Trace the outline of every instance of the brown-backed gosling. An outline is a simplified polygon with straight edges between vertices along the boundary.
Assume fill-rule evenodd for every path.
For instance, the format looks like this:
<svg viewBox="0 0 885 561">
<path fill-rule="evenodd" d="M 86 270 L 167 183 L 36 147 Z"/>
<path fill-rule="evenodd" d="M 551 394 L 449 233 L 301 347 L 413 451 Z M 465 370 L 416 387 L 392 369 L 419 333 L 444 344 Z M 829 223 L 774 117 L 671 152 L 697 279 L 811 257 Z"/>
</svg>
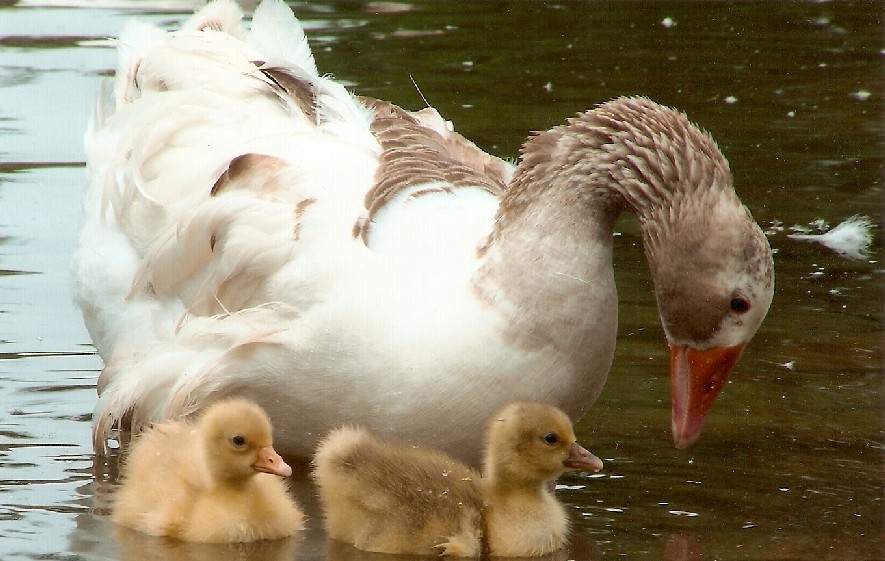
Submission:
<svg viewBox="0 0 885 561">
<path fill-rule="evenodd" d="M 317 484 L 329 536 L 363 550 L 388 553 L 437 554 L 471 557 L 485 555 L 522 557 L 544 555 L 561 549 L 567 542 L 568 522 L 565 510 L 552 494 L 550 482 L 567 470 L 599 471 L 603 462 L 577 443 L 570 420 L 561 410 L 545 404 L 520 402 L 507 405 L 489 420 L 482 474 L 439 451 L 382 441 L 362 428 L 346 427 L 334 430 L 320 443 L 314 461 L 313 476 Z"/>
</svg>

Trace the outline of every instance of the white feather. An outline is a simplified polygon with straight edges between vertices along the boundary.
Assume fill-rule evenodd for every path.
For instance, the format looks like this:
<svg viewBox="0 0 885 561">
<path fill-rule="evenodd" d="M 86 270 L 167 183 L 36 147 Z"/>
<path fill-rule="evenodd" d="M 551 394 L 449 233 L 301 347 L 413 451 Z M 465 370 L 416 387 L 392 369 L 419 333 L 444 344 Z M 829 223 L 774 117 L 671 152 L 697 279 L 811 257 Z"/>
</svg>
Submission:
<svg viewBox="0 0 885 561">
<path fill-rule="evenodd" d="M 314 77 L 319 77 L 313 56 L 303 29 L 298 20 L 292 17 L 291 9 L 281 0 L 265 0 L 255 9 L 252 20 L 252 29 L 248 39 L 248 44 L 264 55 L 264 62 L 273 66 L 294 66 L 302 69 Z"/>
<path fill-rule="evenodd" d="M 243 16 L 242 10 L 234 0 L 216 0 L 209 3 L 197 12 L 183 25 L 181 29 L 200 31 L 207 29 L 212 29 L 235 35 L 241 38 L 245 35 L 240 23 Z"/>
<path fill-rule="evenodd" d="M 847 219 L 827 232 L 820 234 L 797 233 L 788 235 L 789 238 L 819 243 L 841 255 L 857 260 L 864 260 L 870 257 L 870 246 L 872 242 L 872 232 L 873 224 L 870 218 L 866 216 L 856 215 Z"/>
</svg>

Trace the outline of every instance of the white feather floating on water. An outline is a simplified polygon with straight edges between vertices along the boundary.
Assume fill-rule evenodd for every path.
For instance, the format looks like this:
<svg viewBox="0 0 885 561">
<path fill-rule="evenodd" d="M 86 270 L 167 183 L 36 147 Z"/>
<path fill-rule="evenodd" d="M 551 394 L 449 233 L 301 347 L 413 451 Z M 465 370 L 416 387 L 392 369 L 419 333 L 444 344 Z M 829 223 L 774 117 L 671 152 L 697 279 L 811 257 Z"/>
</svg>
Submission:
<svg viewBox="0 0 885 561">
<path fill-rule="evenodd" d="M 801 233 L 789 234 L 788 237 L 792 239 L 812 241 L 819 243 L 840 254 L 853 259 L 864 260 L 869 257 L 873 224 L 870 218 L 866 216 L 856 215 L 847 219 L 835 227 L 824 233 L 818 234 Z M 793 226 L 797 230 L 803 230 L 803 227 Z M 821 223 L 820 219 L 814 223 Z"/>
</svg>

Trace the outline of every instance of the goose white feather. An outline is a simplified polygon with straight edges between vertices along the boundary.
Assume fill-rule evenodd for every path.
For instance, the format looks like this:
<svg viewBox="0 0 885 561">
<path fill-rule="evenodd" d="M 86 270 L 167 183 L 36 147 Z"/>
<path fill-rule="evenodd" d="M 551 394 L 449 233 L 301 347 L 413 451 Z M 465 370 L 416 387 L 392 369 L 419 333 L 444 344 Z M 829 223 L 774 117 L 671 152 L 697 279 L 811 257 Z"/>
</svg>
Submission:
<svg viewBox="0 0 885 561">
<path fill-rule="evenodd" d="M 99 380 L 94 433 L 97 450 L 114 428 L 138 430 L 149 422 L 189 415 L 224 396 L 241 395 L 259 402 L 273 419 L 278 447 L 284 454 L 309 455 L 320 436 L 344 422 L 358 423 L 384 436 L 437 446 L 463 457 L 478 457 L 472 431 L 505 402 L 530 399 L 556 404 L 577 420 L 593 403 L 605 382 L 614 351 L 617 309 L 611 257 L 613 221 L 623 209 L 638 215 L 674 363 L 674 436 L 679 447 L 694 441 L 714 395 L 766 314 L 773 290 L 772 254 L 763 234 L 733 192 L 728 166 L 712 139 L 675 111 L 640 97 L 614 100 L 527 140 L 517 167 L 485 153 L 461 136 L 432 108 L 410 113 L 386 102 L 353 96 L 335 81 L 319 75 L 300 26 L 282 0 L 265 0 L 256 11 L 251 32 L 240 26 L 241 11 L 229 0 L 208 4 L 179 30 L 166 33 L 137 22 L 126 27 L 118 43 L 120 56 L 114 89 L 99 100 L 86 141 L 90 182 L 85 198 L 85 222 L 73 264 L 83 318 L 106 365 Z"/>
</svg>

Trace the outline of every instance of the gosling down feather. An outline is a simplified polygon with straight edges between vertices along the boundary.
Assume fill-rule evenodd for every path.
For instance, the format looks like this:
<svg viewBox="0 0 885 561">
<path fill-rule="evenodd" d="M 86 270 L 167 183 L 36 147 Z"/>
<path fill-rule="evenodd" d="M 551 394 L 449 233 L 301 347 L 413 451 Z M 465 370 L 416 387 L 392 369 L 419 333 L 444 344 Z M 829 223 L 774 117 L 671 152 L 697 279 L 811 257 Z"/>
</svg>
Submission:
<svg viewBox="0 0 885 561">
<path fill-rule="evenodd" d="M 439 554 L 467 557 L 485 555 L 515 557 L 540 556 L 562 549 L 568 538 L 567 513 L 550 491 L 550 483 L 564 472 L 577 469 L 595 472 L 602 469 L 602 462 L 576 442 L 570 419 L 559 409 L 542 403 L 511 403 L 491 417 L 487 431 L 483 473 L 479 473 L 438 450 L 381 441 L 364 429 L 349 427 L 337 429 L 321 442 L 314 459 L 314 472 L 329 537 L 368 551 L 388 553 Z"/>
<path fill-rule="evenodd" d="M 272 447 L 272 429 L 266 414 L 255 404 L 238 399 L 215 402 L 196 421 L 173 422 L 157 425 L 143 432 L 132 441 L 124 465 L 121 484 L 114 495 L 112 519 L 117 523 L 148 534 L 196 542 L 247 542 L 291 536 L 301 529 L 304 516 L 288 493 L 283 477 L 291 476 L 292 470 Z"/>
</svg>

